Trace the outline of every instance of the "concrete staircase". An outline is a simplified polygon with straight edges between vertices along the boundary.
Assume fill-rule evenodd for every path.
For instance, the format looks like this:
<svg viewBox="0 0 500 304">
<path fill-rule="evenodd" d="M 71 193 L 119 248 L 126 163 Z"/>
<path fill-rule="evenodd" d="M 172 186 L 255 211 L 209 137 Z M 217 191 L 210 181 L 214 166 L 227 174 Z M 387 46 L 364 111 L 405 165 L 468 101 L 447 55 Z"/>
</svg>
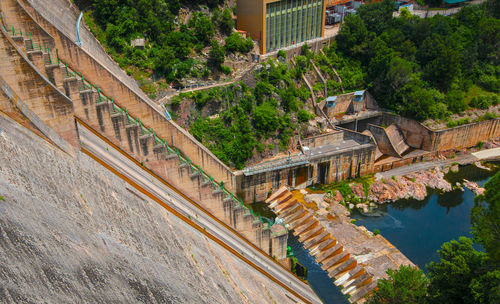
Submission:
<svg viewBox="0 0 500 304">
<path fill-rule="evenodd" d="M 315 259 L 334 281 L 335 285 L 340 286 L 344 294 L 348 295 L 350 303 L 360 303 L 364 301 L 364 296 L 376 287 L 376 282 L 372 282 L 372 275 L 366 272 L 364 268 L 360 265 L 357 262 L 343 247 L 321 224 L 310 211 L 305 208 L 292 194 L 287 188 L 283 187 L 269 197 L 266 201 L 271 209 L 288 225 L 288 227 Z"/>
<path fill-rule="evenodd" d="M 105 95 L 110 96 L 126 108 L 128 112 L 137 117 L 148 126 L 154 128 L 156 134 L 178 148 L 182 153 L 186 155 L 196 164 L 203 167 L 205 171 L 217 180 L 222 181 L 227 189 L 235 192 L 235 178 L 232 170 L 221 161 L 211 152 L 194 138 L 191 134 L 179 126 L 173 121 L 166 118 L 164 113 L 166 109 L 152 102 L 143 92 L 137 92 L 137 86 L 134 88 L 130 86 L 131 79 L 124 79 L 124 73 L 117 75 L 109 65 L 101 64 L 101 60 L 95 59 L 94 54 L 97 50 L 81 48 L 68 36 L 52 24 L 60 20 L 47 20 L 32 7 L 27 0 L 1 0 L 0 8 L 3 12 L 4 21 L 9 27 L 31 33 L 33 41 L 44 46 L 55 47 L 50 49 L 53 58 L 58 58 L 79 75 L 84 76 L 86 80 L 98 86 Z M 82 41 L 88 45 L 99 46 L 96 40 L 92 37 L 93 41 Z"/>
<path fill-rule="evenodd" d="M 2 0 L 0 6 L 3 21 L 8 20 L 11 24 L 1 28 L 0 39 L 1 73 L 6 82 L 39 118 L 75 147 L 79 148 L 80 144 L 75 123 L 75 118 L 88 128 L 99 134 L 112 144 L 129 155 L 146 169 L 152 171 L 217 218 L 224 225 L 230 227 L 268 255 L 274 256 L 280 259 L 286 257 L 286 243 L 287 233 L 282 229 L 277 229 L 273 232 L 270 226 L 252 212 L 226 188 L 226 183 L 218 182 L 178 149 L 168 142 L 174 142 L 174 134 L 169 133 L 172 137 L 166 139 L 166 133 L 160 132 L 133 115 L 122 103 L 127 100 L 122 96 L 116 101 L 110 96 L 103 93 L 99 86 L 86 80 L 84 73 L 77 72 L 62 60 L 53 57 L 55 41 L 41 28 L 36 28 L 20 7 L 16 0 Z M 155 121 L 153 126 L 161 125 L 161 121 L 156 121 L 153 115 L 149 115 L 148 122 Z"/>
</svg>

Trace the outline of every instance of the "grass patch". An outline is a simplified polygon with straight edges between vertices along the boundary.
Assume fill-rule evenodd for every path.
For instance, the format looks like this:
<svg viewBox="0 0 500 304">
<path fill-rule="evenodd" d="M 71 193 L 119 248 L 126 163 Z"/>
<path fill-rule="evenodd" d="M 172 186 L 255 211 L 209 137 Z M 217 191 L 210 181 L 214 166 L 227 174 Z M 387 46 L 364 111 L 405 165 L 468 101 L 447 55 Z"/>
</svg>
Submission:
<svg viewBox="0 0 500 304">
<path fill-rule="evenodd" d="M 469 104 L 472 98 L 477 97 L 483 95 L 490 95 L 491 93 L 476 85 L 472 85 L 466 93 L 464 100 L 467 103 L 465 104 Z"/>
<path fill-rule="evenodd" d="M 0 195 L 0 201 L 5 201 L 5 199 L 3 195 Z"/>
</svg>

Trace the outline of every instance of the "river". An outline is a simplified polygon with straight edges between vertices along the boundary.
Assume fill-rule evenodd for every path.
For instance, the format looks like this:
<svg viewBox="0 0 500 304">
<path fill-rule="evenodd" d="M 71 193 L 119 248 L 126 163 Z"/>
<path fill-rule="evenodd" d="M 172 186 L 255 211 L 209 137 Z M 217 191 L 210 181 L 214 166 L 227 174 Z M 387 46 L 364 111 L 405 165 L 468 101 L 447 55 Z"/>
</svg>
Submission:
<svg viewBox="0 0 500 304">
<path fill-rule="evenodd" d="M 447 193 L 439 193 L 430 189 L 426 198 L 421 201 L 412 199 L 402 200 L 389 204 L 381 206 L 377 209 L 380 216 L 364 216 L 356 212 L 351 217 L 357 220 L 355 224 L 364 226 L 370 230 L 379 229 L 382 235 L 394 245 L 413 262 L 425 271 L 425 265 L 432 261 L 439 261 L 437 251 L 443 243 L 462 236 L 471 237 L 470 230 L 470 212 L 474 202 L 474 194 L 469 190 L 462 191 L 458 189 Z M 339 289 L 303 247 L 301 243 L 290 232 L 288 244 L 299 262 L 308 269 L 307 281 L 325 304 L 347 304 L 348 302 Z M 461 167 L 459 172 L 455 173 L 449 172 L 445 178 L 453 185 L 464 178 L 477 183 L 482 186 L 498 170 L 500 163 L 496 163 L 497 169 L 490 171 L 478 168 L 473 165 Z M 253 205 L 264 215 L 274 219 L 274 216 L 264 203 L 258 203 Z"/>
<path fill-rule="evenodd" d="M 458 189 L 447 193 L 440 193 L 430 190 L 426 198 L 421 201 L 412 199 L 400 200 L 394 203 L 382 206 L 378 209 L 382 215 L 378 217 L 364 216 L 355 212 L 352 217 L 356 219 L 356 224 L 365 226 L 369 230 L 379 229 L 382 235 L 395 246 L 413 262 L 425 271 L 425 265 L 432 261 L 439 261 L 438 251 L 443 243 L 464 236 L 471 237 L 470 230 L 470 211 L 474 204 L 474 194 L 469 190 L 462 191 Z M 452 185 L 465 178 L 482 186 L 498 169 L 490 171 L 478 168 L 472 164 L 461 168 L 458 173 L 447 173 L 446 178 Z"/>
</svg>

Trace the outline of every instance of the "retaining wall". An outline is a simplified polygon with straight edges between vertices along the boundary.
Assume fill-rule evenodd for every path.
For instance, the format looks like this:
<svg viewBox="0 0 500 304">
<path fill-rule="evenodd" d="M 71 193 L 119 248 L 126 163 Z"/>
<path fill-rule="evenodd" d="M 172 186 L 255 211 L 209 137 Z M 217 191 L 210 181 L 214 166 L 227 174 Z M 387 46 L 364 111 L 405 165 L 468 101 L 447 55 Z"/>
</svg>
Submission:
<svg viewBox="0 0 500 304">
<path fill-rule="evenodd" d="M 194 163 L 200 166 L 217 180 L 223 181 L 228 189 L 234 190 L 234 181 L 231 169 L 221 162 L 218 158 L 186 131 L 172 121 L 165 118 L 162 108 L 132 89 L 122 81 L 122 77 L 118 77 L 93 57 L 90 53 L 76 45 L 72 39 L 67 37 L 65 33 L 52 24 L 60 24 L 54 20 L 48 20 L 36 10 L 25 0 L 19 0 L 18 4 L 21 10 L 31 17 L 34 23 L 42 28 L 53 37 L 58 56 L 68 64 L 74 71 L 83 73 L 86 79 L 100 87 L 104 94 L 111 97 L 119 104 L 127 108 L 130 113 L 142 120 L 145 125 L 154 129 L 159 136 L 168 140 L 171 145 L 175 146 L 191 159 Z"/>
</svg>

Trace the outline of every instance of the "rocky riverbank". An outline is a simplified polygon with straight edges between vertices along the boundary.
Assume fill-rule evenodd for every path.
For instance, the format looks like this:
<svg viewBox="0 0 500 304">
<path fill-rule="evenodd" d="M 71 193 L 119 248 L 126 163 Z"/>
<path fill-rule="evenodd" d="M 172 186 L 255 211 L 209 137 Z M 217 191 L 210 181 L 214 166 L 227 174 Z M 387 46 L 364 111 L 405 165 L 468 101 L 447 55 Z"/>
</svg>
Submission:
<svg viewBox="0 0 500 304">
<path fill-rule="evenodd" d="M 453 187 L 444 177 L 444 173 L 439 167 L 429 170 L 424 170 L 411 173 L 407 175 L 398 177 L 394 176 L 390 179 L 384 178 L 379 175 L 375 175 L 372 185 L 352 182 L 349 186 L 352 193 L 344 190 L 344 196 L 339 190 L 335 190 L 328 194 L 325 198 L 330 204 L 341 203 L 345 204 L 350 209 L 357 208 L 366 213 L 377 204 L 382 204 L 397 201 L 395 200 L 413 198 L 419 200 L 423 200 L 427 195 L 427 187 L 445 192 L 451 191 Z"/>
</svg>

